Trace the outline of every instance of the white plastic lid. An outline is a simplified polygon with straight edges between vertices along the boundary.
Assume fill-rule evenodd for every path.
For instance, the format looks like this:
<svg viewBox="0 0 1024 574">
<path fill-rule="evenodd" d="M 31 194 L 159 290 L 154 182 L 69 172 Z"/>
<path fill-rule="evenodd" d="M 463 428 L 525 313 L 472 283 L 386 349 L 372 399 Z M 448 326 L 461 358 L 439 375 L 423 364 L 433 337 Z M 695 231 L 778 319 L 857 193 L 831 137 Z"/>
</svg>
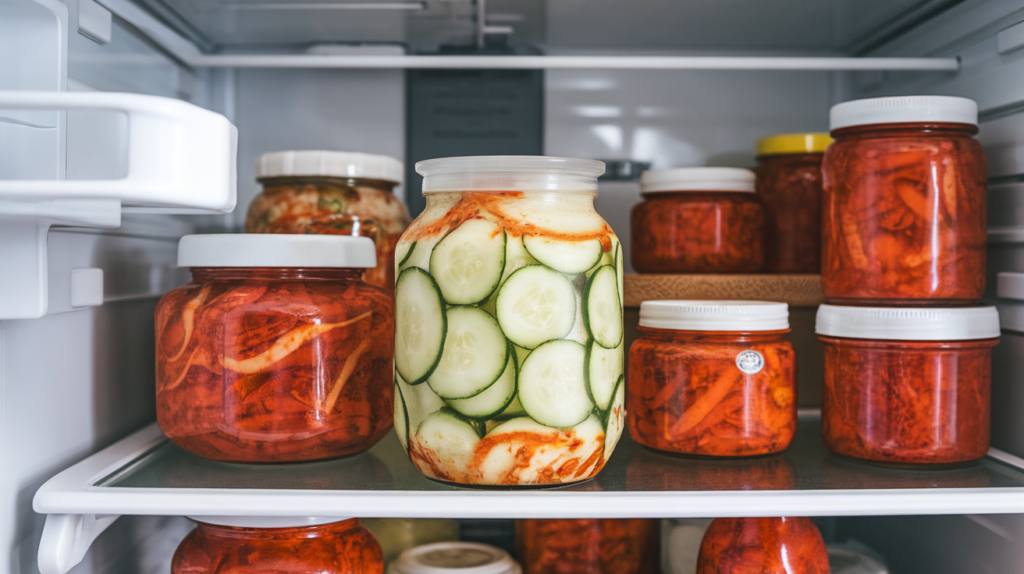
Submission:
<svg viewBox="0 0 1024 574">
<path fill-rule="evenodd" d="M 976 102 L 968 98 L 945 96 L 900 96 L 855 100 L 834 105 L 830 112 L 830 130 L 858 125 L 912 122 L 978 124 L 978 112 Z"/>
<path fill-rule="evenodd" d="M 995 307 L 932 308 L 897 308 L 836 306 L 824 304 L 819 307 L 816 322 L 816 333 L 827 336 L 863 339 L 923 341 L 947 341 L 986 339 L 1000 337 L 999 315 Z"/>
<path fill-rule="evenodd" d="M 240 528 L 290 528 L 312 526 L 335 523 L 352 519 L 344 517 L 257 517 L 235 516 L 187 516 L 192 520 L 203 523 Z"/>
<path fill-rule="evenodd" d="M 267 153 L 260 156 L 255 163 L 256 178 L 300 176 L 317 176 L 381 180 L 401 184 L 403 180 L 404 164 L 399 160 L 389 156 L 356 152 L 346 152 L 319 150 L 292 150 Z"/>
<path fill-rule="evenodd" d="M 468 542 L 441 542 L 415 547 L 404 551 L 389 567 L 388 574 L 520 574 L 521 568 L 505 551 L 488 545 Z"/>
<path fill-rule="evenodd" d="M 294 268 L 371 268 L 377 265 L 375 245 L 371 239 L 364 237 L 328 235 L 279 234 L 210 234 L 206 235 L 188 235 L 181 238 L 178 251 L 178 267 L 271 267 Z"/>
<path fill-rule="evenodd" d="M 424 177 L 422 188 L 423 193 L 463 191 L 576 191 L 596 192 L 598 187 L 597 178 L 605 172 L 604 162 L 595 160 L 540 156 L 467 156 L 463 157 L 442 158 L 420 161 L 415 166 L 416 172 Z"/>
<path fill-rule="evenodd" d="M 753 171 L 741 168 L 715 167 L 691 167 L 644 171 L 641 176 L 642 193 L 678 191 L 724 191 L 747 192 L 753 193 L 755 189 L 755 175 Z"/>
<path fill-rule="evenodd" d="M 788 315 L 788 305 L 783 303 L 756 301 L 707 301 L 685 300 L 664 300 L 641 302 L 639 326 L 651 328 L 693 331 L 727 331 L 731 332 L 766 331 L 784 330 L 789 328 Z"/>
</svg>

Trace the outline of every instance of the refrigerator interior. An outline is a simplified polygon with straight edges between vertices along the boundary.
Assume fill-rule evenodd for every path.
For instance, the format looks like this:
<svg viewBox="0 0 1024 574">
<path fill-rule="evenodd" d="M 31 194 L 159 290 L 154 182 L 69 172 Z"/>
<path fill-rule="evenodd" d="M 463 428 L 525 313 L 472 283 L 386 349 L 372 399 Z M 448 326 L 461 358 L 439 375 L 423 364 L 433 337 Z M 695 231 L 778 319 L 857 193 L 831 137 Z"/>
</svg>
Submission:
<svg viewBox="0 0 1024 574">
<path fill-rule="evenodd" d="M 193 231 L 240 230 L 250 201 L 259 191 L 252 164 L 259 154 L 282 149 L 337 149 L 406 156 L 406 78 L 401 65 L 325 64 L 314 59 L 317 52 L 357 58 L 435 52 L 441 45 L 477 42 L 476 5 L 469 0 L 432 0 L 394 4 L 408 9 L 346 9 L 264 2 L 164 0 L 1 0 L 0 17 L 0 90 L 138 93 L 177 98 L 223 114 L 238 128 L 237 205 L 229 215 L 156 214 L 126 207 L 117 228 L 53 227 L 47 238 L 48 309 L 45 318 L 0 320 L 0 566 L 13 574 L 34 573 L 44 517 L 32 511 L 32 495 L 52 475 L 154 421 L 152 312 L 160 295 L 189 277 L 175 265 L 177 238 Z M 1013 305 L 996 294 L 996 273 L 1024 270 L 1024 3 L 998 0 L 729 0 L 722 2 L 578 0 L 487 1 L 488 26 L 512 26 L 508 43 L 520 56 L 689 56 L 957 58 L 960 68 L 952 71 L 840 70 L 835 63 L 816 69 L 674 69 L 552 68 L 544 71 L 544 151 L 546 155 L 650 162 L 653 167 L 753 166 L 753 141 L 767 134 L 827 130 L 830 105 L 855 98 L 920 93 L 965 96 L 978 101 L 990 176 L 989 301 Z M 1024 564 L 1024 516 L 1013 514 L 849 517 L 826 520 L 826 536 L 853 537 L 883 553 L 893 572 L 1014 572 Z M 0 111 L 0 180 L 115 180 L 127 173 L 127 122 L 123 113 L 86 111 Z M 192 526 L 182 517 L 123 517 L 98 538 L 74 573 L 166 572 L 174 547 Z M 993 380 L 993 446 L 1024 458 L 1021 339 L 1006 323 Z M 637 182 L 603 182 L 596 208 L 623 237 L 628 234 L 628 209 L 640 199 Z M 103 269 L 102 305 L 72 305 L 78 293 L 72 269 Z M 0 203 L 0 228 L 13 229 L 20 220 Z"/>
</svg>

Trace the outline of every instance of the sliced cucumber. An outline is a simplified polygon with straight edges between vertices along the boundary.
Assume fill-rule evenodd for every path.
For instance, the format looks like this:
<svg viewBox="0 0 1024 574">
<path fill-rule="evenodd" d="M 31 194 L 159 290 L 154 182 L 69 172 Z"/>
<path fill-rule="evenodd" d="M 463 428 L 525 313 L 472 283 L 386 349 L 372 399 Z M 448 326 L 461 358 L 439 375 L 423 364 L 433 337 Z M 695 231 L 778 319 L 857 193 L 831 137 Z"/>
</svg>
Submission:
<svg viewBox="0 0 1024 574">
<path fill-rule="evenodd" d="M 417 443 L 436 454 L 436 460 L 449 474 L 457 475 L 466 473 L 472 460 L 473 453 L 480 439 L 477 425 L 447 408 L 443 408 L 426 416 L 417 429 Z"/>
<path fill-rule="evenodd" d="M 575 321 L 577 301 L 572 283 L 564 276 L 542 265 L 530 265 L 517 270 L 504 283 L 498 293 L 496 305 L 497 318 L 506 336 L 516 345 L 532 350 L 545 341 L 565 337 L 570 331 Z"/>
<path fill-rule="evenodd" d="M 518 396 L 526 413 L 540 424 L 556 428 L 568 428 L 583 422 L 595 407 L 587 394 L 584 374 L 585 347 L 575 341 L 563 340 L 554 340 L 541 345 L 528 356 L 520 372 Z"/>
<path fill-rule="evenodd" d="M 625 425 L 625 388 L 624 377 L 620 376 L 616 385 L 610 407 L 604 414 L 604 428 L 605 432 L 604 445 L 604 458 L 607 461 L 621 436 Z"/>
<path fill-rule="evenodd" d="M 428 380 L 428 385 L 439 396 L 445 399 L 460 399 L 477 396 L 499 379 L 505 369 L 510 349 L 507 341 L 497 321 L 488 313 L 476 307 L 468 306 L 458 306 L 447 309 L 447 333 L 440 359 Z"/>
<path fill-rule="evenodd" d="M 468 418 L 479 421 L 486 420 L 504 411 L 512 402 L 516 395 L 518 369 L 515 352 L 509 351 L 505 369 L 496 382 L 482 392 L 470 398 L 448 400 L 447 404 L 457 412 Z"/>
<path fill-rule="evenodd" d="M 539 262 L 565 274 L 575 274 L 582 273 L 594 267 L 600 260 L 603 253 L 603 247 L 599 239 L 579 241 L 567 241 L 554 239 L 539 235 L 525 235 L 523 239 L 524 245 L 529 254 Z"/>
<path fill-rule="evenodd" d="M 508 236 L 506 242 L 505 267 L 502 279 L 502 283 L 515 271 L 522 267 L 529 265 L 534 265 L 539 263 L 526 249 L 523 242 L 523 236 Z"/>
<path fill-rule="evenodd" d="M 622 342 L 623 330 L 622 308 L 617 286 L 618 282 L 616 269 L 612 266 L 606 265 L 598 269 L 592 276 L 588 282 L 584 292 L 583 305 L 584 321 L 590 336 L 601 346 L 610 349 L 617 347 Z"/>
<path fill-rule="evenodd" d="M 615 255 L 614 264 L 617 272 L 618 288 L 620 297 L 624 297 L 624 266 L 621 242 L 615 241 Z"/>
<path fill-rule="evenodd" d="M 617 383 L 623 373 L 623 350 L 621 345 L 613 349 L 607 349 L 597 344 L 592 338 L 587 344 L 585 362 L 586 368 L 585 373 L 588 394 L 596 406 L 603 411 L 608 409 L 614 394 Z"/>
<path fill-rule="evenodd" d="M 402 243 L 401 242 L 396 246 L 395 257 L 396 265 L 398 269 L 401 269 L 404 264 L 409 260 L 416 246 L 417 242 L 413 241 L 414 242 Z"/>
<path fill-rule="evenodd" d="M 526 413 L 522 406 L 517 393 L 510 402 L 508 406 L 497 416 L 504 419 L 525 415 Z"/>
<path fill-rule="evenodd" d="M 471 219 L 462 223 L 443 238 L 432 250 L 429 265 L 430 272 L 437 282 L 446 301 L 453 305 L 476 304 L 484 300 L 498 287 L 504 268 L 506 235 L 502 227 L 491 221 L 480 219 Z"/>
<path fill-rule="evenodd" d="M 446 336 L 447 324 L 445 304 L 437 284 L 427 272 L 417 267 L 410 267 L 401 272 L 396 283 L 395 318 L 396 322 L 395 349 L 395 366 L 402 378 L 411 385 L 422 383 L 429 377 L 439 363 Z"/>
<path fill-rule="evenodd" d="M 408 451 L 409 425 L 409 421 L 408 412 L 405 400 L 398 383 L 396 380 L 394 394 L 394 426 L 399 440 L 405 450 Z"/>
</svg>

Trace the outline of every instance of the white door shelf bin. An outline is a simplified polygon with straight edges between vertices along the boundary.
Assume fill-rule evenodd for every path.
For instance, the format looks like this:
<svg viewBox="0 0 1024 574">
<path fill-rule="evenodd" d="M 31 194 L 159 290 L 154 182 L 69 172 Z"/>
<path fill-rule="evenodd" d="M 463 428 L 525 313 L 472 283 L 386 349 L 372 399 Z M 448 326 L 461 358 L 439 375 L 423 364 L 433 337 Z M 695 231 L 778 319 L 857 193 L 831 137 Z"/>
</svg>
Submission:
<svg viewBox="0 0 1024 574">
<path fill-rule="evenodd" d="M 1024 513 L 1024 461 L 993 449 L 985 459 L 968 465 L 937 469 L 906 469 L 867 464 L 828 453 L 820 441 L 820 423 L 811 416 L 802 420 L 794 443 L 781 455 L 743 460 L 698 460 L 673 457 L 648 451 L 624 436 L 612 458 L 595 480 L 572 487 L 524 490 L 462 489 L 427 480 L 412 466 L 393 433 L 366 453 L 342 459 L 299 464 L 261 465 L 219 463 L 191 455 L 166 439 L 155 423 L 53 477 L 35 493 L 34 511 L 48 515 L 38 556 L 42 574 L 62 574 L 81 560 L 92 541 L 120 515 L 150 515 L 299 517 L 520 518 L 624 518 L 651 517 L 920 515 Z"/>
<path fill-rule="evenodd" d="M 0 91 L 0 111 L 48 110 L 53 111 L 79 110 L 120 112 L 127 117 L 127 173 L 124 178 L 111 180 L 0 179 L 0 260 L 4 261 L 5 271 L 0 277 L 0 319 L 38 318 L 46 315 L 48 298 L 47 253 L 47 232 L 52 225 L 109 228 L 120 227 L 122 209 L 154 213 L 229 212 L 235 208 L 237 129 L 222 115 L 176 99 L 144 95 L 102 92 L 72 92 Z M 39 158 L 39 162 L 56 162 L 56 158 Z M 55 129 L 45 125 L 36 129 Z"/>
</svg>

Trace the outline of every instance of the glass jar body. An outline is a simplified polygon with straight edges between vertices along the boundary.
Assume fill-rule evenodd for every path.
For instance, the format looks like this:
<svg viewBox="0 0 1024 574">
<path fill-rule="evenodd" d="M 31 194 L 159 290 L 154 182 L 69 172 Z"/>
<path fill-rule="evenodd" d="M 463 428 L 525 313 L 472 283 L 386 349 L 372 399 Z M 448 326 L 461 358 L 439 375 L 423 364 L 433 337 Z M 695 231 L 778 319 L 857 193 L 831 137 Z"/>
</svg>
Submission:
<svg viewBox="0 0 1024 574">
<path fill-rule="evenodd" d="M 516 520 L 516 533 L 518 552 L 525 574 L 657 574 L 658 568 L 660 523 L 656 520 L 644 519 L 560 519 L 556 520 Z"/>
<path fill-rule="evenodd" d="M 764 271 L 772 273 L 821 273 L 821 257 L 822 154 L 818 153 L 764 155 L 758 158 L 759 164 L 756 183 L 757 193 L 762 202 L 765 216 L 764 237 Z"/>
<path fill-rule="evenodd" d="M 618 238 L 593 208 L 594 192 L 542 191 L 428 192 L 426 208 L 400 239 L 396 293 L 398 313 L 396 337 L 396 427 L 414 465 L 428 478 L 463 485 L 527 486 L 576 482 L 594 477 L 610 455 L 624 424 L 624 396 L 614 394 L 622 369 L 622 258 Z M 605 359 L 597 397 L 589 393 L 583 370 L 589 348 Z M 472 378 L 464 374 L 466 364 L 475 365 Z M 486 370 L 473 389 L 467 382 Z M 560 389 L 548 400 L 550 384 Z M 437 342 L 425 355 L 422 348 Z"/>
<path fill-rule="evenodd" d="M 820 532 L 810 519 L 805 517 L 783 517 L 779 518 L 718 518 L 713 521 L 706 532 L 700 550 L 696 574 L 734 574 L 744 572 L 756 572 L 760 574 L 826 574 L 830 572 L 827 550 Z"/>
<path fill-rule="evenodd" d="M 846 128 L 834 131 L 835 142 L 826 150 L 823 165 L 823 257 L 822 282 L 826 301 L 842 304 L 883 305 L 962 305 L 979 301 L 985 288 L 986 239 L 986 163 L 983 147 L 972 136 L 978 128 L 961 124 L 881 124 Z"/>
<path fill-rule="evenodd" d="M 633 207 L 631 214 L 631 246 L 633 267 L 640 273 L 748 273 L 760 271 L 763 266 L 764 213 L 760 202 L 754 193 L 715 191 L 647 192 L 642 202 Z"/>
<path fill-rule="evenodd" d="M 392 373 L 394 305 L 388 293 L 359 279 L 361 269 L 193 268 L 193 282 L 167 293 L 156 307 L 156 375 L 157 420 L 164 433 L 179 446 L 204 457 L 233 462 L 277 462 L 312 460 L 353 454 L 364 451 L 381 439 L 392 427 Z"/>
<path fill-rule="evenodd" d="M 375 240 L 378 264 L 364 272 L 363 277 L 366 282 L 389 291 L 394 287 L 394 255 L 396 242 L 411 221 L 405 203 L 393 194 L 393 183 L 378 180 L 325 177 L 273 177 L 260 179 L 264 187 L 249 206 L 244 230 L 249 233 L 321 234 L 365 236 Z"/>
<path fill-rule="evenodd" d="M 627 394 L 627 425 L 634 440 L 650 448 L 679 454 L 721 457 L 762 455 L 783 451 L 792 441 L 796 428 L 795 354 L 790 343 L 782 339 L 783 331 L 748 333 L 678 331 L 640 327 L 641 336 L 631 346 Z"/>
<path fill-rule="evenodd" d="M 171 574 L 307 574 L 313 572 L 320 574 L 383 574 L 384 568 L 380 547 L 368 530 L 361 526 L 357 518 L 316 526 L 285 528 L 242 528 L 200 523 L 179 545 L 172 560 Z"/>
<path fill-rule="evenodd" d="M 818 336 L 824 344 L 824 381 L 822 411 L 822 434 L 826 447 L 839 454 L 876 461 L 902 463 L 953 463 L 973 460 L 984 456 L 989 447 L 991 352 L 998 339 L 953 342 L 868 340 Z"/>
</svg>

